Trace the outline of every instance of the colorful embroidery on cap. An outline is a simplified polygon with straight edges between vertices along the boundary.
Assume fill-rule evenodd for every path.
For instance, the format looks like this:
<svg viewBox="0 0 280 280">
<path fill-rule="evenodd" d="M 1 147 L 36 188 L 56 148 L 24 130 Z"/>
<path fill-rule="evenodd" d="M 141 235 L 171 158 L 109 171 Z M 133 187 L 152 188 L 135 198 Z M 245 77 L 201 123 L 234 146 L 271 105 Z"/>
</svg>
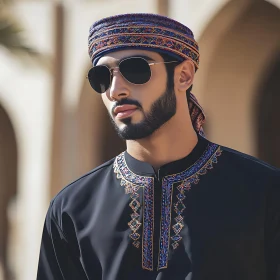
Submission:
<svg viewBox="0 0 280 280">
<path fill-rule="evenodd" d="M 153 14 L 124 14 L 106 18 L 96 22 L 91 26 L 88 40 L 89 54 L 92 61 L 98 56 L 108 51 L 131 47 L 141 48 L 153 50 L 162 50 L 180 57 L 184 59 L 191 59 L 198 68 L 199 64 L 199 48 L 197 43 L 194 39 L 193 33 L 189 28 L 178 22 L 169 18 Z"/>
<path fill-rule="evenodd" d="M 92 60 L 100 53 L 109 49 L 112 50 L 116 50 L 123 47 L 136 47 L 157 48 L 166 51 L 171 51 L 176 54 L 186 59 L 191 59 L 198 68 L 199 64 L 199 55 L 197 51 L 195 51 L 191 44 L 191 40 L 186 40 L 186 43 L 170 37 L 164 37 L 159 34 L 137 34 L 131 34 L 111 35 L 97 40 L 93 40 L 89 48 L 90 56 Z"/>
</svg>

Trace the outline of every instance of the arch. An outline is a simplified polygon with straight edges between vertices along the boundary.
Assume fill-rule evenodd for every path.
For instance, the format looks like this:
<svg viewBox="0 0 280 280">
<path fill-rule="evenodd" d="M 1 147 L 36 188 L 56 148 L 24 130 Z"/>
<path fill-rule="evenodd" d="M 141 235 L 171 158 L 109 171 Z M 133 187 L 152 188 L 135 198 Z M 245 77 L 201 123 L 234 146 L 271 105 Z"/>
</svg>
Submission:
<svg viewBox="0 0 280 280">
<path fill-rule="evenodd" d="M 12 279 L 12 272 L 11 270 L 12 266 L 9 266 L 8 258 L 8 254 L 10 250 L 9 245 L 13 243 L 9 240 L 13 225 L 9 221 L 8 214 L 11 204 L 12 200 L 15 198 L 17 190 L 17 147 L 15 133 L 10 119 L 7 113 L 4 108 L 0 104 L 0 267 L 2 267 L 0 270 L 0 277 L 2 269 L 3 279 L 7 280 Z"/>
<path fill-rule="evenodd" d="M 197 95 L 206 111 L 208 118 L 207 132 L 210 139 L 217 142 L 255 156 L 257 155 L 257 122 L 255 116 L 255 103 L 257 96 L 256 92 L 261 83 L 264 78 L 264 73 L 268 69 L 273 57 L 279 48 L 280 13 L 279 9 L 265 1 L 240 1 L 236 0 L 229 3 L 222 9 L 212 21 L 204 32 L 199 42 L 201 50 L 201 67 L 198 72 L 195 83 L 195 92 Z"/>
</svg>

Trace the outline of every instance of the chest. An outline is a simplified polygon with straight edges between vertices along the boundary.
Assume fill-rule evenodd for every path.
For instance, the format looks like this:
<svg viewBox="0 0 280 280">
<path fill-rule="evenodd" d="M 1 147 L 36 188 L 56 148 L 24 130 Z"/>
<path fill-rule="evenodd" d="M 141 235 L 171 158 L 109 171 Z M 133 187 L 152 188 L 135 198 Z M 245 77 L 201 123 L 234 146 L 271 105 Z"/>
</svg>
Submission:
<svg viewBox="0 0 280 280">
<path fill-rule="evenodd" d="M 262 196 L 260 192 L 252 192 L 241 183 L 237 184 L 223 181 L 218 182 L 210 179 L 190 183 L 182 181 L 176 182 L 162 180 L 146 182 L 145 187 L 138 187 L 127 189 L 125 193 L 120 191 L 115 193 L 111 201 L 107 200 L 107 204 L 102 204 L 95 215 L 96 219 L 90 222 L 92 229 L 88 231 L 96 234 L 83 237 L 89 239 L 92 247 L 100 256 L 117 256 L 121 259 L 125 259 L 129 256 L 134 256 L 144 270 L 150 271 L 157 270 L 164 270 L 173 263 L 180 264 L 182 259 L 185 263 L 202 262 L 204 258 L 211 259 L 214 252 L 217 259 L 222 258 L 226 255 L 251 255 L 250 248 L 259 247 L 263 241 L 264 223 L 264 205 Z"/>
</svg>

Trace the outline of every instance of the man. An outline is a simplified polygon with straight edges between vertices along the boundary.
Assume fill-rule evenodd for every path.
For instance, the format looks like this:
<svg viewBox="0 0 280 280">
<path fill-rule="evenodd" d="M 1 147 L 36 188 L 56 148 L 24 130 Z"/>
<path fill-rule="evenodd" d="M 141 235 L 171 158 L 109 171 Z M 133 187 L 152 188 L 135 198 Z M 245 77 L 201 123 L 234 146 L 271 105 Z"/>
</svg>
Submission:
<svg viewBox="0 0 280 280">
<path fill-rule="evenodd" d="M 43 233 L 37 279 L 44 280 L 58 279 L 129 280 L 168 280 L 280 280 L 280 171 L 252 157 L 213 143 L 203 137 L 202 125 L 205 118 L 202 110 L 194 96 L 190 92 L 195 72 L 199 65 L 199 50 L 191 31 L 180 23 L 165 17 L 149 14 L 126 14 L 103 19 L 91 25 L 89 39 L 89 53 L 94 66 L 88 73 L 89 82 L 95 91 L 100 94 L 119 136 L 126 140 L 128 150 L 93 170 L 62 190 L 52 201 L 47 214 Z"/>
</svg>

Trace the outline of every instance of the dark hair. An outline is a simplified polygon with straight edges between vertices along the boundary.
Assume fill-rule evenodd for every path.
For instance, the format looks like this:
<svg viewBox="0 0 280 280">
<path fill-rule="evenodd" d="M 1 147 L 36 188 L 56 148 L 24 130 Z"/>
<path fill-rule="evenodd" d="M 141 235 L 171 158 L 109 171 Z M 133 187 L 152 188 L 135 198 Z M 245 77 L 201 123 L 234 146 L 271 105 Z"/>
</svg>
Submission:
<svg viewBox="0 0 280 280">
<path fill-rule="evenodd" d="M 175 67 L 181 63 L 181 61 L 178 61 L 178 63 L 175 63 L 165 64 L 166 69 L 167 73 L 167 88 L 173 90 L 174 88 L 174 71 Z M 162 57 L 164 61 L 177 61 L 173 57 L 167 54 L 161 53 L 159 53 L 161 57 Z M 192 84 L 186 92 L 187 99 L 189 99 L 189 96 L 193 86 Z"/>
</svg>

